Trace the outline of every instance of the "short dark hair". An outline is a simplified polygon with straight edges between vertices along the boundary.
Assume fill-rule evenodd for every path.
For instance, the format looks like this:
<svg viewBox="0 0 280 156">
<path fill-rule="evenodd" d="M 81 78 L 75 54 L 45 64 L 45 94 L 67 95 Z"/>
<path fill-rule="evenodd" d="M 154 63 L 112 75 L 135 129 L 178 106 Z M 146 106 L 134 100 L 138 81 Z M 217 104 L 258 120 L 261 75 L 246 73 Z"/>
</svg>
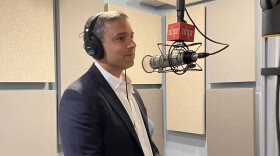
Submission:
<svg viewBox="0 0 280 156">
<path fill-rule="evenodd" d="M 129 17 L 126 14 L 120 11 L 110 11 L 106 12 L 99 13 L 95 16 L 98 16 L 97 22 L 95 24 L 93 30 L 93 34 L 97 37 L 102 41 L 103 39 L 103 34 L 105 27 L 105 23 L 109 21 L 113 21 L 117 19 L 126 19 Z"/>
</svg>

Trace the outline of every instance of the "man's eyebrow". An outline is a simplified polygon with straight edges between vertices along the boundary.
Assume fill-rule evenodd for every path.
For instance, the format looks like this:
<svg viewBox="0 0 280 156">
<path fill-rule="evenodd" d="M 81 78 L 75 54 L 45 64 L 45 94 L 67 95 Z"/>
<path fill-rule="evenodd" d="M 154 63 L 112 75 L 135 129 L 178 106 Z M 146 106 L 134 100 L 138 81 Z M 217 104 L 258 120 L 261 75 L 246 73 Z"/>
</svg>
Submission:
<svg viewBox="0 0 280 156">
<path fill-rule="evenodd" d="M 120 33 L 116 34 L 116 37 L 125 35 L 129 35 L 128 34 L 127 32 L 122 32 L 124 33 Z M 131 35 L 134 35 L 134 32 L 132 32 Z"/>
<path fill-rule="evenodd" d="M 119 36 L 127 35 L 127 33 L 125 32 L 121 33 L 116 34 L 117 38 Z"/>
</svg>

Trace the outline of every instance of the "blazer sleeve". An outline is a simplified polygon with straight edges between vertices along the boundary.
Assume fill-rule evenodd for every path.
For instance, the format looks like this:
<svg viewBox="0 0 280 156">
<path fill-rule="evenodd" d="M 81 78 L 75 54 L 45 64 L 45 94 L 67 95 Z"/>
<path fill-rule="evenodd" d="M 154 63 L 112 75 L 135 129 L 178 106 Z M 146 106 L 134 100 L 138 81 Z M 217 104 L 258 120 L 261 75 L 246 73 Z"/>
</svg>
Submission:
<svg viewBox="0 0 280 156">
<path fill-rule="evenodd" d="M 102 146 L 101 129 L 102 125 L 101 124 L 101 117 L 98 110 L 97 106 L 92 104 L 86 96 L 79 92 L 74 90 L 69 89 L 64 92 L 59 108 L 58 117 L 58 124 L 63 151 L 65 156 L 82 156 L 86 155 L 91 156 L 98 156 L 102 155 L 101 146 Z"/>
</svg>

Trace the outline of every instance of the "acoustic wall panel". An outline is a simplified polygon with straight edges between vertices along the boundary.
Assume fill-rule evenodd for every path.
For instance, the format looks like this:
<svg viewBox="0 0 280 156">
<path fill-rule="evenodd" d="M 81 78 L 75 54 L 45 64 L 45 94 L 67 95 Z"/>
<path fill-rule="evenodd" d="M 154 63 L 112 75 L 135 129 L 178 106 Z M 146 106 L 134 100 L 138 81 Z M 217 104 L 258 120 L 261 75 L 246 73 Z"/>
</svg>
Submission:
<svg viewBox="0 0 280 156">
<path fill-rule="evenodd" d="M 20 90 L 18 91 L 0 91 L 0 98 L 2 102 L 0 104 L 0 124 L 1 122 L 0 131 L 0 155 L 4 156 L 56 156 L 57 139 L 57 135 L 56 108 L 56 91 L 38 90 Z"/>
<path fill-rule="evenodd" d="M 220 53 L 209 57 L 208 62 L 209 83 L 237 82 L 245 82 L 256 81 L 256 59 L 257 17 L 257 5 L 259 5 L 258 1 L 248 0 L 241 0 L 237 1 L 227 0 L 221 1 L 215 1 L 207 5 L 207 34 L 210 38 L 219 41 L 230 44 L 228 48 Z M 207 52 L 211 52 L 216 51 L 225 46 L 221 45 L 218 45 L 208 41 L 207 48 Z"/>
<path fill-rule="evenodd" d="M 173 73 L 166 73 L 166 86 L 167 124 L 167 129 L 170 130 L 184 132 L 199 134 L 205 134 L 205 85 L 205 63 L 204 59 L 201 59 L 196 62 L 202 67 L 203 71 L 188 71 L 183 75 L 177 75 Z M 202 32 L 205 32 L 205 6 L 195 6 L 197 7 L 188 8 L 190 15 Z M 204 38 L 195 30 L 195 37 L 194 42 L 201 42 L 202 45 L 197 52 L 205 52 L 205 47 Z M 166 25 L 177 22 L 177 16 L 175 11 L 166 16 Z M 188 23 L 190 19 L 185 18 Z M 195 50 L 196 47 L 189 48 Z M 169 47 L 165 50 L 168 51 Z M 167 42 L 170 44 L 172 42 Z"/>
<path fill-rule="evenodd" d="M 136 55 L 134 65 L 133 67 L 127 70 L 127 74 L 132 78 L 134 84 L 162 84 L 162 74 L 149 74 L 144 71 L 142 67 L 142 58 L 146 55 L 159 55 L 161 54 L 157 46 L 162 40 L 162 34 L 161 36 L 162 31 L 161 24 L 161 16 L 149 13 L 144 12 L 139 10 L 125 7 L 112 4 L 106 4 L 107 10 L 119 10 L 127 14 L 129 18 L 129 21 L 134 32 L 134 40 L 137 46 L 136 49 Z"/>
<path fill-rule="evenodd" d="M 61 91 L 63 92 L 68 86 L 71 83 L 81 76 L 85 72 L 87 71 L 94 61 L 92 57 L 87 54 L 83 47 L 84 42 L 82 37 L 78 36 L 83 32 L 85 24 L 89 17 L 94 15 L 99 12 L 103 11 L 104 7 L 104 0 L 83 0 L 83 2 L 75 0 L 59 0 L 60 11 L 59 9 L 60 17 L 60 65 Z"/>
<path fill-rule="evenodd" d="M 219 89 L 207 90 L 207 110 L 207 142 L 208 156 L 255 156 L 255 104 L 254 89 L 249 88 L 247 89 Z"/>
<path fill-rule="evenodd" d="M 163 93 L 161 89 L 140 89 L 138 90 L 140 94 L 147 109 L 148 117 L 153 121 L 154 125 L 154 131 L 152 137 L 152 138 L 154 142 L 157 146 L 159 150 L 161 155 L 164 156 L 164 141 L 163 122 Z"/>
<path fill-rule="evenodd" d="M 1 0 L 0 3 L 0 44 L 0 82 L 55 82 L 54 49 L 54 35 L 53 4 L 53 0 L 5 0 Z"/>
</svg>

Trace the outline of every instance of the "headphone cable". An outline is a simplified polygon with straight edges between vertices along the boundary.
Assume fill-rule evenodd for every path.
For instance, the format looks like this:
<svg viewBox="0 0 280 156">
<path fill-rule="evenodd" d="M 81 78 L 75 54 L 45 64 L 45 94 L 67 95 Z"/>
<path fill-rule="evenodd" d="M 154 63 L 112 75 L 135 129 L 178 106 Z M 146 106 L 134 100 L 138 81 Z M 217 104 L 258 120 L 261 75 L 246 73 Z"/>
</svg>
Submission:
<svg viewBox="0 0 280 156">
<path fill-rule="evenodd" d="M 126 69 L 125 72 L 125 79 L 126 89 L 126 93 L 127 99 L 130 105 L 130 103 L 128 95 L 128 89 L 127 82 L 127 78 Z"/>
</svg>

